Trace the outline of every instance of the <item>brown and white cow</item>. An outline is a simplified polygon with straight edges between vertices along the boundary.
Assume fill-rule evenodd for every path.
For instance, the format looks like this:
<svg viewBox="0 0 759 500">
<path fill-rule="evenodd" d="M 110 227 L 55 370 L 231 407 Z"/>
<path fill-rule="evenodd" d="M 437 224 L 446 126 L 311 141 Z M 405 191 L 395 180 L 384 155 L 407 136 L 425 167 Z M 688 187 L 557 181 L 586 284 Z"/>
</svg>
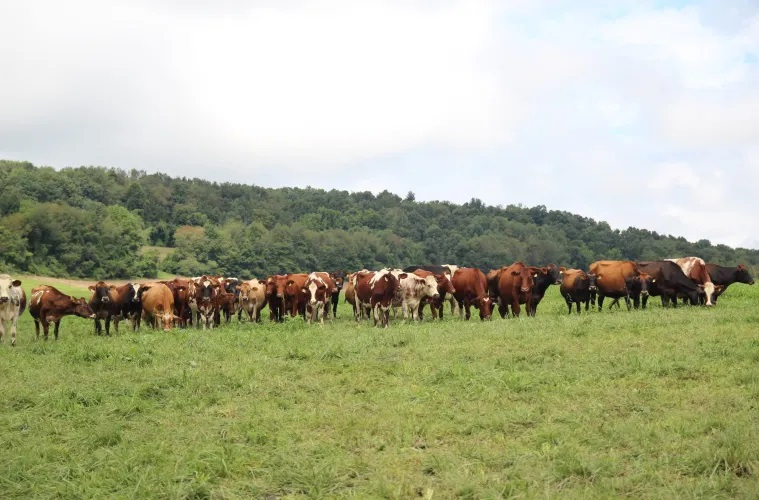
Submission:
<svg viewBox="0 0 759 500">
<path fill-rule="evenodd" d="M 199 328 L 202 322 L 203 329 L 213 329 L 215 318 L 218 310 L 217 298 L 219 286 L 218 282 L 213 278 L 206 276 L 202 276 L 195 281 L 195 304 L 197 308 L 197 327 Z"/>
<path fill-rule="evenodd" d="M 397 277 L 392 274 L 388 269 L 376 272 L 370 272 L 366 273 L 360 272 L 355 275 L 353 279 L 356 295 L 357 303 L 359 310 L 367 304 L 372 308 L 374 323 L 375 328 L 379 324 L 386 328 L 389 323 L 389 313 L 392 302 L 396 295 L 401 290 L 399 280 L 406 277 L 408 273 L 402 273 Z"/>
<path fill-rule="evenodd" d="M 177 317 L 174 313 L 174 304 L 173 293 L 167 285 L 162 283 L 153 283 L 141 285 L 142 295 L 142 305 L 143 311 L 142 316 L 144 321 L 150 321 L 154 329 L 158 329 L 162 323 L 164 331 L 169 331 L 172 327 Z"/>
<path fill-rule="evenodd" d="M 10 323 L 11 345 L 15 347 L 17 328 L 17 322 L 26 305 L 26 296 L 19 280 L 13 280 L 8 274 L 0 274 L 0 341 L 4 342 L 6 331 L 6 323 Z"/>
<path fill-rule="evenodd" d="M 48 339 L 49 325 L 54 323 L 54 338 L 58 341 L 60 321 L 62 317 L 69 315 L 75 315 L 83 318 L 94 319 L 95 315 L 85 299 L 72 297 L 64 294 L 52 286 L 42 285 L 32 289 L 29 311 L 34 320 L 35 326 L 36 338 L 39 339 L 39 327 L 42 323 L 45 341 Z"/>
<path fill-rule="evenodd" d="M 96 335 L 102 335 L 102 329 L 101 320 L 105 320 L 105 329 L 106 335 L 110 335 L 110 324 L 112 319 L 114 319 L 114 327 L 117 334 L 118 332 L 118 323 L 121 318 L 121 308 L 119 307 L 116 286 L 107 284 L 100 280 L 98 283 L 89 286 L 88 289 L 93 292 L 91 297 L 88 303 L 95 315 L 94 323 Z"/>
<path fill-rule="evenodd" d="M 690 256 L 692 257 L 686 257 L 674 259 L 664 259 L 675 263 L 681 268 L 684 274 L 703 290 L 703 294 L 700 298 L 703 304 L 710 307 L 713 306 L 717 296 L 723 291 L 724 287 L 720 285 L 714 285 L 707 270 L 706 264 L 702 258 Z"/>
<path fill-rule="evenodd" d="M 243 312 L 247 314 L 250 321 L 261 322 L 261 311 L 265 306 L 267 302 L 266 287 L 266 281 L 255 279 L 243 282 L 237 286 L 238 294 L 238 319 L 239 321 Z"/>
<path fill-rule="evenodd" d="M 323 280 L 327 287 L 326 309 L 324 311 L 325 318 L 331 318 L 333 314 L 333 300 L 336 300 L 335 295 L 336 289 L 339 297 L 339 289 L 337 286 L 336 278 L 334 273 L 326 272 L 315 272 L 309 274 L 314 274 Z M 342 278 L 340 278 L 340 288 L 342 288 Z"/>
<path fill-rule="evenodd" d="M 310 325 L 314 320 L 324 324 L 324 317 L 328 312 L 328 303 L 331 298 L 332 286 L 326 282 L 317 272 L 309 274 L 303 287 L 302 291 L 306 299 L 306 319 Z"/>
<path fill-rule="evenodd" d="M 453 295 L 457 303 L 461 302 L 460 314 L 469 320 L 471 316 L 471 305 L 479 310 L 480 320 L 491 320 L 494 302 L 488 293 L 487 280 L 485 274 L 477 268 L 470 268 L 460 267 L 453 273 L 452 285 L 455 289 Z"/>
<path fill-rule="evenodd" d="M 455 289 L 451 281 L 451 275 L 447 272 L 436 273 L 425 269 L 418 269 L 412 272 L 418 276 L 426 279 L 430 277 L 435 278 L 438 293 L 438 297 L 429 297 L 421 301 L 419 308 L 419 318 L 423 320 L 424 308 L 426 304 L 430 304 L 432 319 L 443 318 L 443 301 L 453 296 Z"/>
<path fill-rule="evenodd" d="M 392 305 L 395 317 L 396 308 L 401 308 L 403 315 L 405 321 L 410 315 L 412 320 L 418 320 L 420 307 L 427 299 L 434 299 L 439 298 L 438 285 L 435 276 L 430 273 L 424 277 L 418 275 L 414 273 L 405 273 L 400 270 L 391 270 L 392 273 L 400 283 L 400 292 L 393 298 Z M 406 276 L 403 278 L 399 278 L 402 274 Z"/>
</svg>

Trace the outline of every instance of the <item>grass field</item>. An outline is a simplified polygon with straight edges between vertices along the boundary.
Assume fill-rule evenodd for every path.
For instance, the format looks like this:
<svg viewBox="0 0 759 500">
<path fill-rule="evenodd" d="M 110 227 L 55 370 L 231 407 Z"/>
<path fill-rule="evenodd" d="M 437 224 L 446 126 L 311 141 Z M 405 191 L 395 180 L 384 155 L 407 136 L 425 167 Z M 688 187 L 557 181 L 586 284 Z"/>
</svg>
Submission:
<svg viewBox="0 0 759 500">
<path fill-rule="evenodd" d="M 663 311 L 656 303 L 648 311 L 615 311 L 569 317 L 556 287 L 551 288 L 535 319 L 464 322 L 458 319 L 404 325 L 395 321 L 387 331 L 355 324 L 342 303 L 338 320 L 322 328 L 291 319 L 284 324 L 233 324 L 219 330 L 122 333 L 109 337 L 95 337 L 91 320 L 64 318 L 59 342 L 35 342 L 30 315 L 24 314 L 16 347 L 0 346 L 0 498 L 146 498 L 150 497 L 241 498 L 283 496 L 389 498 L 611 497 L 658 498 L 691 497 L 757 498 L 759 486 L 759 287 L 733 285 L 712 311 L 694 307 Z"/>
</svg>

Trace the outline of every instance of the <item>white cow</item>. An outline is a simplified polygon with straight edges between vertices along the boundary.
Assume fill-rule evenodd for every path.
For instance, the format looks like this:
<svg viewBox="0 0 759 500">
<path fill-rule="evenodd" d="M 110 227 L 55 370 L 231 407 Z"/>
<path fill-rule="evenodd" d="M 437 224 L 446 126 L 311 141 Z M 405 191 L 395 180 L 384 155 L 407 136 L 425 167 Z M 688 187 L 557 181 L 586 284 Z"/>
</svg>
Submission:
<svg viewBox="0 0 759 500">
<path fill-rule="evenodd" d="M 436 278 L 432 275 L 423 278 L 412 273 L 404 273 L 400 270 L 389 270 L 400 282 L 400 290 L 398 295 L 394 299 L 392 303 L 394 317 L 396 316 L 398 306 L 402 309 L 403 315 L 403 319 L 406 320 L 410 314 L 413 321 L 418 319 L 420 303 L 427 297 L 435 298 L 439 297 Z M 401 278 L 402 274 L 406 274 L 406 278 Z"/>
<path fill-rule="evenodd" d="M 18 319 L 23 312 L 26 306 L 26 297 L 19 280 L 12 280 L 10 276 L 3 273 L 0 277 L 0 342 L 4 342 L 6 330 L 6 323 L 10 321 L 11 345 L 15 347 L 17 328 L 17 323 Z"/>
</svg>

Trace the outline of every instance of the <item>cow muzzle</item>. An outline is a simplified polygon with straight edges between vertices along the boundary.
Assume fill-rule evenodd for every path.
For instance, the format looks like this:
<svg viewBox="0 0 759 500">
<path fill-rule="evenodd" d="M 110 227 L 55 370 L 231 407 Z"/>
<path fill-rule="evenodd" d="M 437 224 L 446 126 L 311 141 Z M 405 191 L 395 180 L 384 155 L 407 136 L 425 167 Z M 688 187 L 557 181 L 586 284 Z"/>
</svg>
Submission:
<svg viewBox="0 0 759 500">
<path fill-rule="evenodd" d="M 531 290 L 529 288 L 521 287 L 520 290 L 523 293 L 527 293 Z"/>
<path fill-rule="evenodd" d="M 1 297 L 0 298 L 0 303 L 6 303 L 10 301 L 9 297 L 5 296 Z"/>
<path fill-rule="evenodd" d="M 597 291 L 597 287 L 595 286 L 590 286 L 588 290 L 592 292 L 593 292 Z"/>
<path fill-rule="evenodd" d="M 110 301 L 109 297 L 105 296 L 101 298 L 101 303 L 108 303 Z"/>
<path fill-rule="evenodd" d="M 649 296 L 649 292 L 647 290 L 643 290 L 641 293 L 641 294 L 643 297 L 647 297 Z"/>
</svg>

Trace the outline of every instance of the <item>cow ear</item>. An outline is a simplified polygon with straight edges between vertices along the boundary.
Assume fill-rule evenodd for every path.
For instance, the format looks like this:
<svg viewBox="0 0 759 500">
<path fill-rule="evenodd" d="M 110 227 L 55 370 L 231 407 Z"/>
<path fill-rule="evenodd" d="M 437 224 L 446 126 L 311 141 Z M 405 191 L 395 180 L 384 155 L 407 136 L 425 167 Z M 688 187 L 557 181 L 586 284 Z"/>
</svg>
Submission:
<svg viewBox="0 0 759 500">
<path fill-rule="evenodd" d="M 541 273 L 546 274 L 548 272 L 548 268 L 547 267 L 543 267 L 541 268 L 540 269 Z"/>
<path fill-rule="evenodd" d="M 109 290 L 115 290 L 117 287 L 114 285 L 110 285 L 109 288 Z"/>
<path fill-rule="evenodd" d="M 699 289 L 703 290 L 705 288 L 703 284 L 698 284 L 700 285 L 697 285 Z"/>
<path fill-rule="evenodd" d="M 95 286 L 93 285 L 91 285 L 87 288 L 92 291 L 94 291 L 95 290 Z"/>
<path fill-rule="evenodd" d="M 267 283 L 266 282 L 262 280 L 258 280 L 258 283 L 263 285 L 263 284 Z"/>
<path fill-rule="evenodd" d="M 405 279 L 409 276 L 408 275 L 407 273 L 401 273 L 403 274 L 399 274 L 398 278 L 401 279 Z"/>
<path fill-rule="evenodd" d="M 17 287 L 21 286 L 21 281 L 19 280 L 15 280 L 12 282 L 12 286 Z"/>
<path fill-rule="evenodd" d="M 566 267 L 562 266 L 559 269 L 560 273 L 562 273 L 567 270 Z"/>
<path fill-rule="evenodd" d="M 601 277 L 600 275 L 596 277 L 596 280 L 599 281 L 602 279 L 602 275 Z"/>
</svg>

